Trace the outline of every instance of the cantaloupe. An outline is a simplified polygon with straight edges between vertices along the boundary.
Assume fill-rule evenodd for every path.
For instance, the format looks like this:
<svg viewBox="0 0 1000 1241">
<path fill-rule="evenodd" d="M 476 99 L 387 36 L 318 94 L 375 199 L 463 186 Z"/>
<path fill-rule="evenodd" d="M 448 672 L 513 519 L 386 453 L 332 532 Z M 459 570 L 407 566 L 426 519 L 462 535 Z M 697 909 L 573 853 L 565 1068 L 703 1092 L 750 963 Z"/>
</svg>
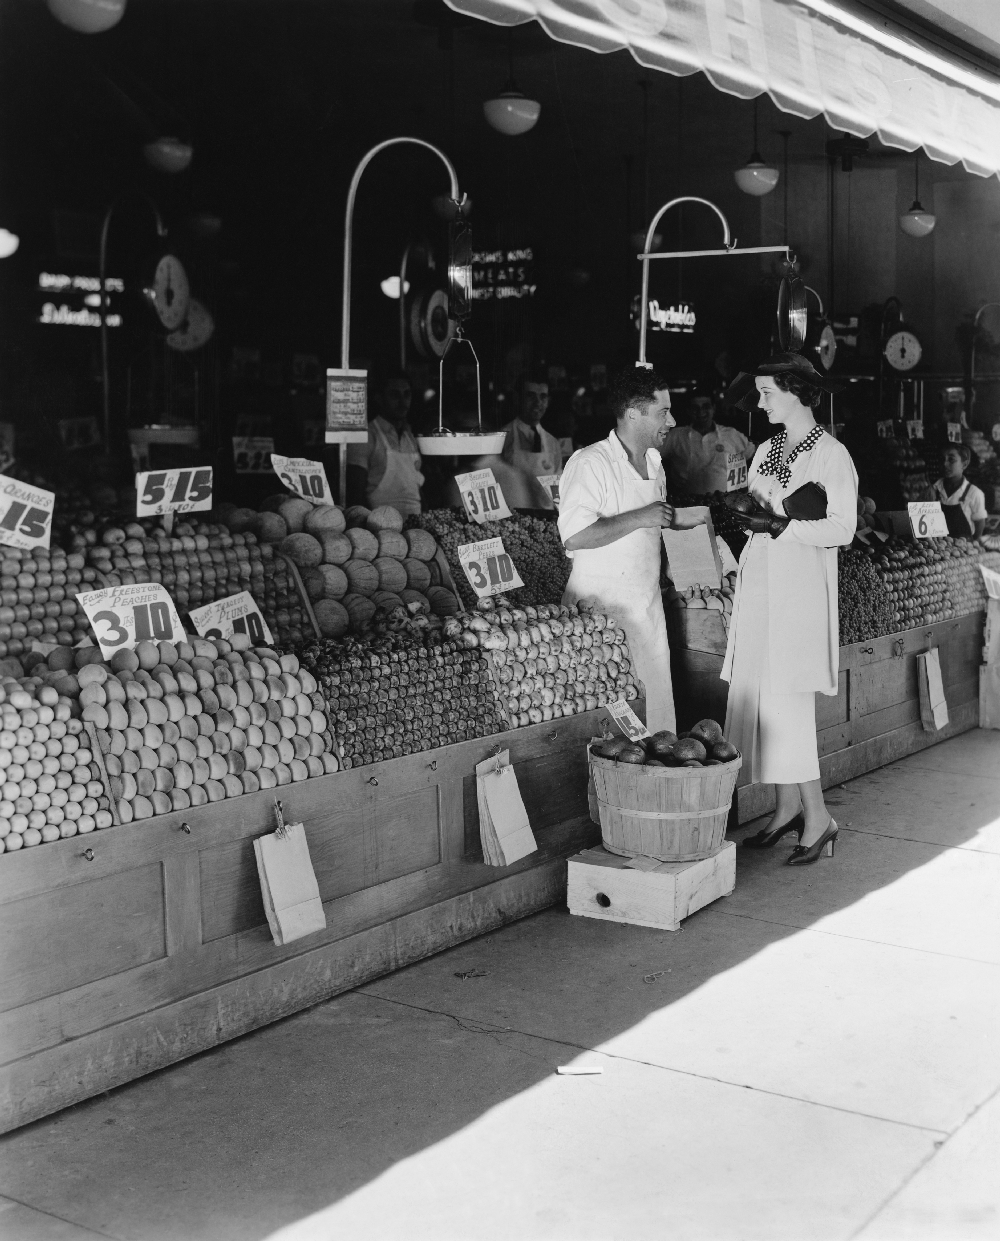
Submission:
<svg viewBox="0 0 1000 1241">
<path fill-rule="evenodd" d="M 323 581 L 322 597 L 337 600 L 342 599 L 349 589 L 349 582 L 344 570 L 336 565 L 323 564 L 317 570 L 322 577 Z"/>
<path fill-rule="evenodd" d="M 410 556 L 423 561 L 430 561 L 434 558 L 437 548 L 436 539 L 428 532 L 418 528 L 413 528 L 405 532 L 404 536 L 406 540 Z"/>
<path fill-rule="evenodd" d="M 367 528 L 376 534 L 380 531 L 385 530 L 401 531 L 403 526 L 403 519 L 401 513 L 393 507 L 388 505 L 384 505 L 376 508 L 369 513 L 366 519 Z"/>
<path fill-rule="evenodd" d="M 379 611 L 390 612 L 397 608 L 404 607 L 403 601 L 399 595 L 393 592 L 387 591 L 378 591 L 373 597 L 373 601 Z"/>
<path fill-rule="evenodd" d="M 354 549 L 350 539 L 343 532 L 324 532 L 319 536 L 323 552 L 323 563 L 335 565 L 341 565 L 352 557 Z"/>
<path fill-rule="evenodd" d="M 365 529 L 356 527 L 347 529 L 347 535 L 352 547 L 352 558 L 373 561 L 378 554 L 378 541 L 375 535 Z"/>
<path fill-rule="evenodd" d="M 327 531 L 339 532 L 346 528 L 346 520 L 342 511 L 339 507 L 332 505 L 319 505 L 312 508 L 311 512 L 306 517 L 304 523 L 304 530 L 319 537 L 322 532 Z"/>
<path fill-rule="evenodd" d="M 288 491 L 267 496 L 258 508 L 263 511 L 278 513 L 282 504 L 289 499 Z"/>
<path fill-rule="evenodd" d="M 302 532 L 289 534 L 278 546 L 279 552 L 289 558 L 299 567 L 315 567 L 321 563 L 323 555 L 322 545 L 315 537 L 307 533 Z"/>
<path fill-rule="evenodd" d="M 355 594 L 367 596 L 373 595 L 380 585 L 379 574 L 373 563 L 366 560 L 352 560 L 342 567 L 350 586 L 350 591 Z"/>
<path fill-rule="evenodd" d="M 346 523 L 348 528 L 352 528 L 365 525 L 367 518 L 371 511 L 366 506 L 360 505 L 355 505 L 347 508 L 344 512 Z"/>
<path fill-rule="evenodd" d="M 228 514 L 224 522 L 231 533 L 244 533 L 255 525 L 257 517 L 255 510 L 248 508 L 237 508 Z"/>
<path fill-rule="evenodd" d="M 307 567 L 300 570 L 300 575 L 308 597 L 312 602 L 324 597 L 325 580 L 319 567 Z"/>
<path fill-rule="evenodd" d="M 312 510 L 313 506 L 306 500 L 289 495 L 281 505 L 278 511 L 287 523 L 288 529 L 291 534 L 299 533 L 303 531 L 305 519 Z"/>
<path fill-rule="evenodd" d="M 389 557 L 399 560 L 405 559 L 408 554 L 408 548 L 405 537 L 399 532 L 394 530 L 383 530 L 378 533 L 379 557 Z"/>
<path fill-rule="evenodd" d="M 406 588 L 409 583 L 406 570 L 400 561 L 386 557 L 380 557 L 373 562 L 378 574 L 379 588 L 384 591 L 388 591 L 396 593 Z"/>
<path fill-rule="evenodd" d="M 408 588 L 400 592 L 401 599 L 409 611 L 413 612 L 415 609 L 421 613 L 425 614 L 429 613 L 431 609 L 429 601 L 425 594 L 413 589 Z"/>
<path fill-rule="evenodd" d="M 271 544 L 280 543 L 289 533 L 288 526 L 284 518 L 278 512 L 259 512 L 255 529 L 257 536 L 263 544 Z"/>
<path fill-rule="evenodd" d="M 433 584 L 430 569 L 424 561 L 412 557 L 404 560 L 401 566 L 406 574 L 406 587 L 426 593 Z"/>
<path fill-rule="evenodd" d="M 427 595 L 434 615 L 441 616 L 455 615 L 460 609 L 458 601 L 452 592 L 443 587 L 431 587 Z"/>
<path fill-rule="evenodd" d="M 359 628 L 370 622 L 375 614 L 376 608 L 371 599 L 355 594 L 348 594 L 340 602 L 347 610 L 352 628 Z"/>
</svg>

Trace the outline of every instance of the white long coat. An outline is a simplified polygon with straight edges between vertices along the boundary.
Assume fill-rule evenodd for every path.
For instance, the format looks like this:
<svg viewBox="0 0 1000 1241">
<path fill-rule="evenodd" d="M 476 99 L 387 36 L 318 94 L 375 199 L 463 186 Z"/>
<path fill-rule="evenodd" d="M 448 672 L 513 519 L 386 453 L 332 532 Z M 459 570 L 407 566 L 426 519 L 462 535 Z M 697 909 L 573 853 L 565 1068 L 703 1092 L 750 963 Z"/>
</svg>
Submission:
<svg viewBox="0 0 1000 1241">
<path fill-rule="evenodd" d="M 808 481 L 822 485 L 827 493 L 827 518 L 814 521 L 793 520 L 769 548 L 768 563 L 770 689 L 776 693 L 799 693 L 815 691 L 832 696 L 838 691 L 839 652 L 838 575 L 837 547 L 851 544 L 857 527 L 858 476 L 848 450 L 830 435 L 825 433 L 810 451 L 801 453 L 792 464 L 790 484 L 783 488 L 776 477 L 758 472 L 770 449 L 770 440 L 758 447 L 748 473 L 748 489 L 761 504 L 784 516 L 781 501 Z M 730 682 L 736 631 L 739 625 L 740 585 L 750 540 L 741 558 L 722 679 Z M 752 538 L 771 538 L 762 534 Z"/>
</svg>

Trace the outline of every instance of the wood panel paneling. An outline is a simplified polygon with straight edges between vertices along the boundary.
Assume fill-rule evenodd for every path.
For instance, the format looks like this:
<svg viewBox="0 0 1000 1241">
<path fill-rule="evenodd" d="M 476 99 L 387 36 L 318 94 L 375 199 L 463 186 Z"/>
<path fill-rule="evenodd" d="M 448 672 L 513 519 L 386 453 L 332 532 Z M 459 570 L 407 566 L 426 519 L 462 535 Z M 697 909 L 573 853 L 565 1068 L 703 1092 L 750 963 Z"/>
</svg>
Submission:
<svg viewBox="0 0 1000 1241">
<path fill-rule="evenodd" d="M 3 946 L 3 983 L 0 989 L 0 1010 L 8 1010 L 165 956 L 164 886 L 161 863 L 153 862 L 145 866 L 82 883 L 71 884 L 59 891 L 57 899 L 48 894 L 34 895 L 0 905 L 0 942 Z"/>
</svg>

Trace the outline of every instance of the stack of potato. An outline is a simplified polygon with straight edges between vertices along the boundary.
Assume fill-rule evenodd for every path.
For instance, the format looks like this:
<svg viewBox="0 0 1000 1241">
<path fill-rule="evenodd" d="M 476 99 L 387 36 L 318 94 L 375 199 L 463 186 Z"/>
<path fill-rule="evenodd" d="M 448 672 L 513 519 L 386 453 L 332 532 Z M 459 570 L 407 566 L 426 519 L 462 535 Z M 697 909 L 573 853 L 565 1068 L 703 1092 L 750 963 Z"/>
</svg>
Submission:
<svg viewBox="0 0 1000 1241">
<path fill-rule="evenodd" d="M 261 539 L 297 565 L 323 637 L 335 638 L 364 629 L 379 612 L 391 613 L 394 609 L 448 615 L 459 609 L 454 594 L 444 586 L 436 559 L 437 545 L 431 534 L 419 529 L 403 532 L 403 518 L 395 508 L 384 506 L 371 510 L 359 505 L 345 510 L 333 505 L 314 505 L 290 495 L 270 497 L 261 513 L 246 509 L 230 511 L 224 517 L 231 530 L 253 528 Z"/>
</svg>

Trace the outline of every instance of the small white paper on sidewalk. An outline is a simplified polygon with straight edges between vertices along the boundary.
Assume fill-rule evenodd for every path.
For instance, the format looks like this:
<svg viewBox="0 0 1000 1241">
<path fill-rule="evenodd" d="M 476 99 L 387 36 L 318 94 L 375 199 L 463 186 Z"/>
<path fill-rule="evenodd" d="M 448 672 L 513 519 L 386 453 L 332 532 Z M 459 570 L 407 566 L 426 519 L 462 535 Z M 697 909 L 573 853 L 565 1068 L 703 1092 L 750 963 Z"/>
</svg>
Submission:
<svg viewBox="0 0 1000 1241">
<path fill-rule="evenodd" d="M 476 765 L 481 840 L 484 858 L 488 865 L 506 867 L 537 850 L 537 846 L 522 799 L 514 770 L 510 765 L 509 749 Z"/>
<path fill-rule="evenodd" d="M 281 946 L 326 927 L 326 919 L 302 823 L 284 826 L 284 835 L 275 832 L 253 840 L 265 911 L 275 944 Z"/>
</svg>

